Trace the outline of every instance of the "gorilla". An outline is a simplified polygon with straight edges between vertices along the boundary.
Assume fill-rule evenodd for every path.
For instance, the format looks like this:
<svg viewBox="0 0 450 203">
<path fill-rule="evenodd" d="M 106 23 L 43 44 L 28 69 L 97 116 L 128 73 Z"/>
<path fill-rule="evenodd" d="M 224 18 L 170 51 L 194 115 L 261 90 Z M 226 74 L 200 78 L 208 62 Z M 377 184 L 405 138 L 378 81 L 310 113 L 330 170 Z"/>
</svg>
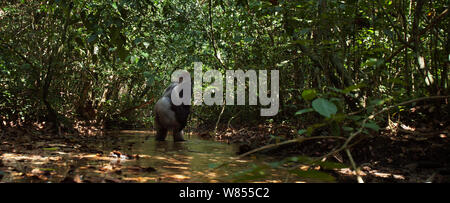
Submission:
<svg viewBox="0 0 450 203">
<path fill-rule="evenodd" d="M 183 79 L 181 76 L 177 82 L 173 82 L 169 87 L 167 87 L 162 97 L 157 102 L 154 109 L 155 115 L 155 125 L 157 133 L 156 138 L 157 141 L 164 141 L 166 137 L 168 130 L 172 130 L 173 134 L 173 138 L 175 142 L 184 141 L 183 134 L 183 130 L 187 123 L 187 120 L 190 113 L 190 104 L 188 105 L 182 103 L 179 105 L 175 105 L 172 101 L 171 95 L 175 88 L 183 83 Z M 182 98 L 183 96 L 183 89 L 179 93 L 179 97 Z"/>
</svg>

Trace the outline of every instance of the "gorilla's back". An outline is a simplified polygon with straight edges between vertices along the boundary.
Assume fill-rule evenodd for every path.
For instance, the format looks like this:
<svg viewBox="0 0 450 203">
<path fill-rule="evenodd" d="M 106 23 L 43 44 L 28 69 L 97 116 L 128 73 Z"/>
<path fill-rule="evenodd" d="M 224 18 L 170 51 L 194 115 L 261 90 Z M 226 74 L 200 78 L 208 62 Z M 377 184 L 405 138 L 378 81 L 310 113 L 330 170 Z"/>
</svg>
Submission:
<svg viewBox="0 0 450 203">
<path fill-rule="evenodd" d="M 168 129 L 172 129 L 183 128 L 186 126 L 188 117 L 190 112 L 190 105 L 174 105 L 171 99 L 171 94 L 173 90 L 179 83 L 173 83 L 168 87 L 167 87 L 164 93 L 162 98 L 158 100 L 158 101 L 155 105 L 155 112 L 160 121 L 160 124 L 164 127 Z M 180 98 L 184 92 L 183 91 L 180 92 Z"/>
<path fill-rule="evenodd" d="M 155 112 L 156 116 L 159 121 L 160 125 L 167 129 L 176 129 L 181 127 L 180 123 L 177 121 L 175 112 L 172 109 L 172 105 L 169 97 L 163 96 L 165 97 L 160 98 L 156 104 L 155 105 Z"/>
</svg>

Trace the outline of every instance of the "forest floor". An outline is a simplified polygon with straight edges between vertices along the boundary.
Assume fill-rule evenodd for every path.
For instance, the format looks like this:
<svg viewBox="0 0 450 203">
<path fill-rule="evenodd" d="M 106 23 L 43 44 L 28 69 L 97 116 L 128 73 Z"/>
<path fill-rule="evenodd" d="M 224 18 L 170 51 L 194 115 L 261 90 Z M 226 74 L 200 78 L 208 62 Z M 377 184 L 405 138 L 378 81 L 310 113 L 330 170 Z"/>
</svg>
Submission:
<svg viewBox="0 0 450 203">
<path fill-rule="evenodd" d="M 442 121 L 430 120 L 430 121 L 391 123 L 391 128 L 387 128 L 378 133 L 361 138 L 360 142 L 352 147 L 351 152 L 356 163 L 361 169 L 360 175 L 365 182 L 391 182 L 395 183 L 412 182 L 431 182 L 435 183 L 450 182 L 450 126 L 447 120 Z M 64 182 L 80 182 L 76 176 L 71 175 L 78 165 L 72 165 L 65 160 L 61 159 L 61 155 L 78 152 L 77 159 L 91 161 L 113 161 L 118 157 L 124 156 L 128 159 L 137 159 L 139 155 L 122 155 L 120 151 L 111 151 L 109 155 L 98 149 L 98 144 L 106 140 L 113 143 L 122 141 L 114 137 L 104 136 L 99 129 L 91 127 L 82 129 L 85 135 L 64 134 L 59 136 L 38 125 L 31 127 L 17 127 L 3 128 L 0 134 L 0 182 L 6 172 L 38 182 L 46 180 L 54 174 L 65 174 L 57 180 Z M 227 143 L 237 144 L 239 148 L 238 155 L 256 148 L 285 140 L 293 139 L 296 132 L 295 126 L 270 124 L 251 127 L 241 126 L 237 128 L 219 128 L 216 138 L 210 137 L 210 131 L 197 129 L 193 133 L 205 138 Z M 312 140 L 301 143 L 294 143 L 267 150 L 261 151 L 266 155 L 283 158 L 292 156 L 303 155 L 311 157 L 319 157 L 340 146 L 344 142 L 334 139 L 325 139 L 323 140 Z M 24 163 L 31 160 L 39 162 L 46 162 L 51 161 L 64 168 L 64 172 L 55 171 L 55 166 L 44 167 L 36 171 L 25 164 L 15 168 L 8 167 L 4 161 L 12 159 Z M 350 167 L 332 171 L 338 182 L 356 182 L 355 174 Z M 336 153 L 328 158 L 329 161 L 339 162 L 350 166 L 347 156 L 343 153 Z M 111 176 L 96 180 L 88 180 L 88 182 L 125 182 Z M 120 170 L 107 167 L 95 168 L 96 171 L 113 172 L 119 174 Z M 150 172 L 155 170 L 151 167 L 132 168 L 136 172 Z M 269 136 L 277 134 L 277 137 Z"/>
<path fill-rule="evenodd" d="M 356 145 L 352 147 L 351 153 L 361 170 L 360 174 L 365 182 L 382 182 L 403 183 L 408 182 L 417 183 L 434 182 L 439 183 L 446 182 L 450 182 L 450 141 L 448 132 L 442 133 L 427 134 L 426 136 L 419 136 L 409 132 L 399 132 L 394 135 L 390 130 L 387 130 L 375 136 L 371 136 L 361 141 Z M 342 144 L 343 141 L 330 140 L 310 141 L 306 141 L 300 144 L 291 144 L 263 151 L 264 153 L 283 158 L 298 155 L 306 155 L 312 157 L 319 157 L 331 151 Z M 219 132 L 221 141 L 232 143 L 245 143 L 240 145 L 241 153 L 263 146 L 267 143 L 272 143 L 274 140 L 266 139 L 262 135 L 267 134 L 267 129 L 261 128 L 243 129 L 230 129 Z M 348 169 L 336 170 L 333 175 L 337 178 L 338 182 L 356 182 L 356 178 L 355 173 Z M 336 153 L 327 160 L 343 163 L 350 166 L 347 156 L 343 153 Z"/>
<path fill-rule="evenodd" d="M 402 183 L 406 182 L 419 183 L 432 182 L 437 183 L 450 182 L 450 120 L 443 118 L 439 120 L 414 118 L 415 114 L 404 115 L 410 120 L 404 121 L 390 122 L 389 126 L 377 133 L 360 137 L 359 143 L 353 146 L 351 152 L 355 162 L 360 168 L 360 175 L 365 182 L 385 182 Z M 220 141 L 239 144 L 240 154 L 266 145 L 295 138 L 297 129 L 293 126 L 285 125 L 274 125 L 270 124 L 251 127 L 227 128 L 220 129 L 216 138 Z M 344 141 L 335 139 L 308 140 L 300 144 L 290 144 L 263 151 L 264 153 L 283 158 L 296 155 L 306 155 L 312 157 L 320 157 L 341 146 Z M 338 182 L 356 182 L 356 174 L 347 168 L 340 170 L 336 170 L 333 175 L 337 178 Z M 343 152 L 331 156 L 328 160 L 343 163 L 350 166 L 347 155 Z M 273 138 L 269 135 L 279 135 Z M 208 133 L 199 133 L 205 135 Z"/>
</svg>

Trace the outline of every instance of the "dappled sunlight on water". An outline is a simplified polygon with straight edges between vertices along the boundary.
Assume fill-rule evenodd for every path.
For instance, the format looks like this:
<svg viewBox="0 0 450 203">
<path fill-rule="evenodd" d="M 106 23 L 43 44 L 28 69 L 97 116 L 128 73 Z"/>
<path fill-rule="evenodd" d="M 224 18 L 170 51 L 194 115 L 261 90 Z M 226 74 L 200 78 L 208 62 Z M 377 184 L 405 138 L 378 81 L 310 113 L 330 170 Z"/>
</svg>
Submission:
<svg viewBox="0 0 450 203">
<path fill-rule="evenodd" d="M 122 150 L 123 153 L 130 154 L 139 154 L 149 155 L 149 157 L 141 158 L 137 160 L 123 162 L 122 166 L 138 165 L 143 168 L 152 167 L 156 169 L 156 172 L 151 172 L 144 175 L 148 177 L 155 177 L 154 182 L 226 182 L 230 181 L 229 174 L 246 168 L 246 163 L 250 160 L 242 160 L 238 168 L 234 163 L 232 167 L 225 167 L 214 170 L 211 168 L 216 164 L 231 161 L 235 155 L 235 148 L 231 145 L 216 142 L 207 140 L 198 139 L 194 137 L 185 142 L 173 142 L 169 136 L 168 140 L 163 142 L 158 142 L 154 140 L 153 135 L 146 139 L 147 135 L 140 136 L 132 132 L 121 132 L 121 136 L 127 137 L 125 145 L 134 145 L 130 150 Z M 144 174 L 137 174 L 141 176 Z"/>
<path fill-rule="evenodd" d="M 236 153 L 236 147 L 223 143 L 191 137 L 185 142 L 173 142 L 169 135 L 167 141 L 161 142 L 155 141 L 153 132 L 147 131 L 122 131 L 111 133 L 103 140 L 90 144 L 98 147 L 90 153 L 74 150 L 70 150 L 70 145 L 65 148 L 53 148 L 36 152 L 40 155 L 12 153 L 5 153 L 1 155 L 4 165 L 14 172 L 5 174 L 2 182 L 126 182 L 232 182 L 236 173 L 249 169 L 251 165 L 261 162 L 261 158 L 253 158 L 234 160 Z M 264 182 L 282 182 L 284 174 L 279 174 L 275 172 L 264 178 Z M 118 138 L 114 142 L 107 138 L 112 136 Z M 223 163 L 230 163 L 217 168 L 213 168 Z"/>
</svg>

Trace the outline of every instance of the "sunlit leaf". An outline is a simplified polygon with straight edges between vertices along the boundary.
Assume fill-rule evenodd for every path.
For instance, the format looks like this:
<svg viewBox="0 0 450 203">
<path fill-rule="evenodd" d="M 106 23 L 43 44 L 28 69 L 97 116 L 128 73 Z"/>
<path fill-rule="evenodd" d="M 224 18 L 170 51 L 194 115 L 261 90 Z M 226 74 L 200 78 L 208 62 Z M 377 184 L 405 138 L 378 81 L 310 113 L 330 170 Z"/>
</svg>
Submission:
<svg viewBox="0 0 450 203">
<path fill-rule="evenodd" d="M 118 9 L 117 3 L 115 2 L 114 1 L 111 5 L 114 9 Z"/>
<path fill-rule="evenodd" d="M 353 85 L 348 87 L 343 90 L 343 93 L 348 93 L 354 90 L 360 89 L 360 88 L 365 86 L 365 84 L 361 83 L 359 84 Z"/>
<path fill-rule="evenodd" d="M 316 90 L 312 89 L 307 89 L 309 90 L 304 90 L 302 93 L 302 98 L 308 101 L 313 99 L 315 98 L 317 94 Z"/>
<path fill-rule="evenodd" d="M 53 147 L 51 148 L 43 148 L 43 150 L 50 151 L 54 151 L 59 150 L 59 147 Z"/>
<path fill-rule="evenodd" d="M 372 105 L 380 105 L 384 104 L 385 100 L 381 99 L 377 99 L 369 101 L 369 104 Z"/>
</svg>

